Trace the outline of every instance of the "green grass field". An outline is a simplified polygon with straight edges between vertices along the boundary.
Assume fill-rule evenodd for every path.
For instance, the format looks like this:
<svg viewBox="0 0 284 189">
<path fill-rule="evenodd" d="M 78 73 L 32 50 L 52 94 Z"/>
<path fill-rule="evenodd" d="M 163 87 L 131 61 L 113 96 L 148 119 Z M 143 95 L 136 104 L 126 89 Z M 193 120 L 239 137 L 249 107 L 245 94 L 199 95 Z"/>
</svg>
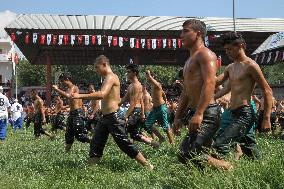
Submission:
<svg viewBox="0 0 284 189">
<path fill-rule="evenodd" d="M 244 158 L 235 163 L 235 169 L 228 171 L 222 171 L 207 167 L 202 173 L 193 167 L 187 167 L 178 163 L 176 156 L 179 142 L 182 139 L 178 138 L 175 148 L 165 143 L 157 152 L 150 147 L 137 143 L 142 152 L 151 162 L 155 167 L 154 172 L 149 172 L 143 168 L 135 161 L 129 158 L 119 150 L 111 137 L 110 137 L 103 157 L 100 165 L 91 167 L 87 164 L 89 145 L 75 142 L 70 154 L 64 153 L 64 136 L 63 132 L 57 134 L 56 140 L 51 141 L 45 136 L 41 137 L 40 140 L 35 141 L 32 133 L 34 129 L 30 127 L 28 131 L 19 131 L 15 134 L 9 129 L 6 143 L 0 145 L 0 188 L 4 189 L 17 188 L 15 189 L 30 188 L 36 189 L 47 188 L 94 188 L 102 188 L 106 189 L 111 188 L 162 188 L 166 189 L 173 188 L 198 188 L 202 189 L 233 188 L 261 189 L 264 188 L 284 188 L 284 174 L 283 141 L 272 137 L 266 138 L 260 137 L 258 141 L 263 154 L 263 160 L 253 162 Z"/>
</svg>

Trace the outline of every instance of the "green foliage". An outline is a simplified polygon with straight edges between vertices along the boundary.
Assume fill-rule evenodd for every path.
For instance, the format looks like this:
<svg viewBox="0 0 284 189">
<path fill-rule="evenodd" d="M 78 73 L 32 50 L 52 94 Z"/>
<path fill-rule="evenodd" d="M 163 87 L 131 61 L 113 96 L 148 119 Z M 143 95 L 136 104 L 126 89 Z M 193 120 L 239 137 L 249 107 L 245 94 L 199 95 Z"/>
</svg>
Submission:
<svg viewBox="0 0 284 189">
<path fill-rule="evenodd" d="M 89 145 L 77 142 L 75 142 L 70 153 L 66 154 L 64 151 L 64 132 L 58 133 L 56 141 L 49 141 L 44 135 L 37 142 L 33 138 L 33 129 L 12 134 L 12 130 L 9 128 L 7 140 L 5 144 L 0 144 L 0 188 L 6 189 L 19 188 L 24 189 L 28 188 L 47 189 L 58 188 L 62 189 L 69 188 L 119 188 L 128 189 L 138 188 L 164 189 L 179 188 L 218 189 L 226 188 L 229 189 L 235 188 L 242 189 L 277 188 L 284 188 L 284 183 L 283 179 L 284 175 L 283 141 L 270 137 L 269 138 L 261 137 L 258 141 L 263 153 L 263 159 L 260 161 L 251 161 L 245 158 L 235 163 L 234 161 L 235 169 L 228 171 L 222 171 L 207 167 L 202 173 L 191 166 L 187 167 L 178 163 L 176 155 L 178 152 L 178 146 L 182 138 L 178 138 L 174 148 L 165 142 L 159 150 L 155 150 L 140 143 L 137 143 L 141 151 L 151 162 L 155 167 L 154 172 L 149 172 L 142 167 L 123 153 L 114 142 L 111 135 L 106 146 L 102 160 L 98 166 L 90 167 L 87 162 Z"/>
<path fill-rule="evenodd" d="M 262 71 L 265 77 L 266 78 L 267 78 L 268 83 L 273 84 L 284 84 L 284 62 L 283 62 L 276 64 L 272 66 L 262 66 Z"/>
<path fill-rule="evenodd" d="M 59 73 L 66 72 L 70 73 L 72 77 L 75 84 L 88 84 L 93 83 L 97 84 L 101 81 L 101 77 L 96 73 L 93 65 L 52 65 L 52 80 L 56 82 L 56 72 Z M 33 65 L 29 64 L 26 60 L 21 60 L 17 70 L 18 72 L 18 76 L 19 86 L 25 86 L 40 85 L 44 86 L 46 83 L 46 65 Z M 140 65 L 140 78 L 143 83 L 146 81 L 145 75 L 145 71 L 148 69 L 152 71 L 161 83 L 165 84 L 170 84 L 177 79 L 178 73 L 181 67 L 177 66 L 168 66 Z M 284 63 L 279 63 L 272 66 L 262 66 L 261 68 L 263 72 L 265 77 L 270 84 L 275 84 L 284 83 Z M 112 69 L 118 76 L 123 83 L 127 80 L 126 74 L 125 65 L 112 65 Z M 222 66 L 217 72 L 217 75 L 221 74 L 224 70 L 226 66 Z"/>
<path fill-rule="evenodd" d="M 18 67 L 17 65 L 17 69 L 18 81 L 19 87 L 24 86 L 44 86 L 46 83 L 46 66 L 44 65 L 34 65 L 30 64 L 27 60 L 21 59 L 23 60 L 20 60 Z"/>
</svg>

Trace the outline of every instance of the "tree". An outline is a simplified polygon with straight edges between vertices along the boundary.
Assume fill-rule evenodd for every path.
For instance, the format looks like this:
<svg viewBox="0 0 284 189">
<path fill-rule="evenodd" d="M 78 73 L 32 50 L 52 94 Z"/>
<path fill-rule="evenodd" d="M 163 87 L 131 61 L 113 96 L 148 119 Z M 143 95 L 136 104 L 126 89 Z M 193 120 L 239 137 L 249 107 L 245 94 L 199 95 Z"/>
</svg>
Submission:
<svg viewBox="0 0 284 189">
<path fill-rule="evenodd" d="M 29 63 L 26 59 L 21 59 L 18 64 L 17 67 L 18 86 L 18 87 L 27 86 L 42 86 L 46 85 L 46 66 L 44 65 L 33 65 Z"/>
<path fill-rule="evenodd" d="M 282 63 L 278 63 L 274 65 L 270 66 L 271 65 L 263 66 L 261 68 L 263 73 L 269 84 L 283 84 L 284 82 L 284 66 L 283 61 Z"/>
</svg>

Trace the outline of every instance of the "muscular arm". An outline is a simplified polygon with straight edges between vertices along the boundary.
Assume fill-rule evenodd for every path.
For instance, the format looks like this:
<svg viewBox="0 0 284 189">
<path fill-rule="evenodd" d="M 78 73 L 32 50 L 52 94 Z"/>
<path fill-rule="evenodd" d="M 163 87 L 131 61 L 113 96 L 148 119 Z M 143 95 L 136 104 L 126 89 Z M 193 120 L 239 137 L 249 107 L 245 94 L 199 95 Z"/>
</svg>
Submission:
<svg viewBox="0 0 284 189">
<path fill-rule="evenodd" d="M 147 76 L 148 78 L 148 79 L 153 86 L 157 88 L 162 89 L 161 85 L 158 81 L 154 79 L 150 73 L 146 75 L 149 75 Z"/>
<path fill-rule="evenodd" d="M 63 96 L 64 97 L 69 99 L 70 98 L 70 94 L 69 94 L 62 90 L 58 88 L 54 88 L 55 91 L 59 93 L 59 95 Z"/>
<path fill-rule="evenodd" d="M 178 106 L 175 117 L 176 120 L 181 119 L 185 110 L 186 110 L 188 103 L 189 102 L 188 97 L 185 93 L 185 91 L 183 91 L 180 97 L 180 99 L 178 105 Z"/>
<path fill-rule="evenodd" d="M 107 76 L 104 81 L 101 88 L 101 91 L 94 92 L 87 94 L 74 94 L 73 98 L 76 99 L 90 99 L 99 100 L 103 99 L 106 95 L 108 95 L 114 83 L 114 77 L 112 76 Z"/>
<path fill-rule="evenodd" d="M 222 84 L 227 80 L 228 80 L 229 76 L 228 71 L 228 66 L 227 66 L 222 74 L 219 75 L 216 79 L 216 85 L 215 83 L 216 87 L 215 85 L 216 88 Z"/>
<path fill-rule="evenodd" d="M 203 85 L 201 91 L 200 97 L 196 110 L 196 115 L 202 115 L 209 104 L 211 99 L 214 97 L 214 93 L 216 81 L 215 77 L 216 73 L 216 56 L 210 55 L 209 56 L 207 52 L 201 52 L 203 53 L 198 56 L 200 56 L 199 63 L 202 77 L 203 81 Z"/>
<path fill-rule="evenodd" d="M 271 119 L 270 118 L 271 111 L 272 107 L 272 90 L 265 79 L 263 75 L 259 66 L 255 63 L 250 67 L 249 72 L 255 81 L 259 86 L 262 90 L 264 99 L 264 118 L 267 120 Z"/>
<path fill-rule="evenodd" d="M 43 102 L 40 100 L 38 100 L 38 103 L 40 111 L 42 116 L 43 122 L 45 121 L 45 109 L 43 105 Z"/>
</svg>

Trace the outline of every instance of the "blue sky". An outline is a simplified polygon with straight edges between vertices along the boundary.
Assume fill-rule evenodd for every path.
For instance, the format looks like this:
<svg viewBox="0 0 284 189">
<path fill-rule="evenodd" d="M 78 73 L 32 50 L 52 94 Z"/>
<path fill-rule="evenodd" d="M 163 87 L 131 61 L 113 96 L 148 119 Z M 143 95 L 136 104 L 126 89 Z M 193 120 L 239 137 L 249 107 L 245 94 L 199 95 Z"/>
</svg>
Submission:
<svg viewBox="0 0 284 189">
<path fill-rule="evenodd" d="M 133 0 L 0 0 L 0 12 L 2 11 L 9 10 L 16 13 L 43 13 L 66 14 L 83 14 L 106 15 L 120 15 L 139 16 L 143 15 L 147 16 L 151 15 L 156 16 L 175 16 L 212 17 L 232 17 L 232 0 L 139 0 L 141 1 Z M 235 0 L 236 4 L 236 17 L 241 18 L 284 18 L 284 0 Z"/>
</svg>

